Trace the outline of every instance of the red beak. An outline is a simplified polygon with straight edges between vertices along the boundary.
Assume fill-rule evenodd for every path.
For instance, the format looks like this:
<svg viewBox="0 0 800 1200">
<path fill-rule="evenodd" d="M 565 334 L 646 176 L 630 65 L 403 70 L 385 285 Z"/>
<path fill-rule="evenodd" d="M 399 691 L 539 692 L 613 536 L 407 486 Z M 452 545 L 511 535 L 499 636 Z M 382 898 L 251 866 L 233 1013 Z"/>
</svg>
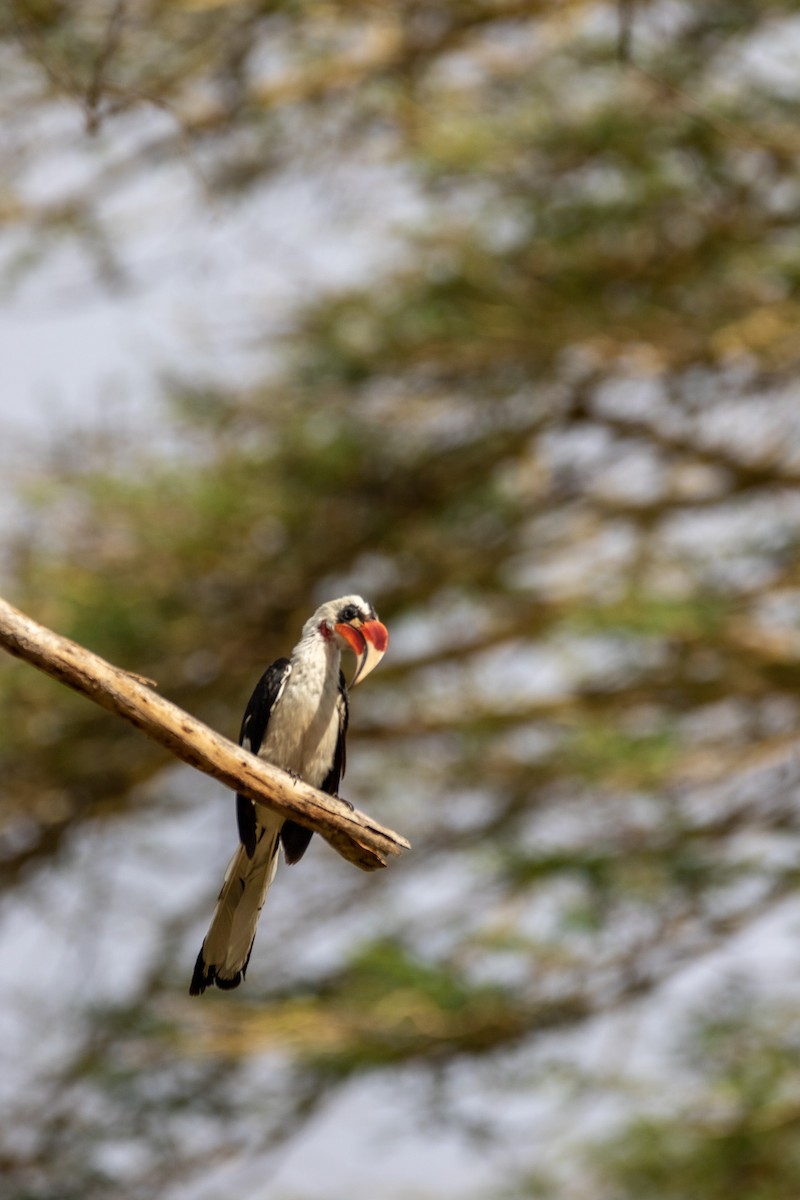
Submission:
<svg viewBox="0 0 800 1200">
<path fill-rule="evenodd" d="M 356 671 L 351 682 L 351 687 L 365 678 L 378 664 L 382 658 L 388 645 L 388 630 L 379 620 L 368 621 L 357 627 L 346 623 L 337 623 L 335 629 L 354 651 L 357 661 Z"/>
</svg>

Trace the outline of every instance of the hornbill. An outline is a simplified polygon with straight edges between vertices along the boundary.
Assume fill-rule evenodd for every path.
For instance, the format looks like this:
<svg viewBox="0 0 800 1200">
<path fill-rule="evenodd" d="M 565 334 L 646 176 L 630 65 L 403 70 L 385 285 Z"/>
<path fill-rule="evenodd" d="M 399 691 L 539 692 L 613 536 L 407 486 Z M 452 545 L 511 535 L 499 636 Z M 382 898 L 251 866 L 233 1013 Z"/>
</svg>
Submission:
<svg viewBox="0 0 800 1200">
<path fill-rule="evenodd" d="M 280 658 L 267 668 L 257 685 L 245 710 L 238 743 L 244 748 L 315 787 L 335 796 L 345 768 L 345 741 L 348 722 L 348 693 L 340 662 L 342 649 L 353 649 L 357 664 L 351 687 L 366 677 L 380 661 L 388 643 L 388 634 L 372 606 L 356 594 L 322 604 L 303 627 L 301 638 L 288 658 Z M 244 979 L 262 906 L 275 875 L 281 844 L 288 864 L 298 863 L 312 838 L 312 832 L 237 793 L 237 819 L 240 843 L 227 869 L 212 921 L 198 956 L 190 986 L 191 995 L 200 995 L 211 983 L 222 989 L 236 988 Z"/>
</svg>

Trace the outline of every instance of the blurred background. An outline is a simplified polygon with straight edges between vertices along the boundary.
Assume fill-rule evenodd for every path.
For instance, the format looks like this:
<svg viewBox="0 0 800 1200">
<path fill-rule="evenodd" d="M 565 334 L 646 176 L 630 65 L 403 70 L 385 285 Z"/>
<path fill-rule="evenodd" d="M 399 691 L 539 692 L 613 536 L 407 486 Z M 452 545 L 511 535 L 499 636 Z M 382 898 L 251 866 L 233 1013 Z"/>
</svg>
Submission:
<svg viewBox="0 0 800 1200">
<path fill-rule="evenodd" d="M 16 1200 L 249 1196 L 285 1200 L 525 1200 L 793 1200 L 800 1192 L 800 768 L 796 748 L 800 670 L 800 10 L 791 0 L 621 1 L 570 0 L 7 0 L 0 15 L 0 578 L 9 601 L 120 665 L 157 680 L 161 693 L 232 737 L 254 682 L 321 600 L 354 589 L 372 600 L 391 632 L 390 654 L 353 700 L 346 797 L 411 839 L 415 850 L 378 875 L 361 875 L 316 838 L 301 866 L 281 869 L 263 917 L 245 987 L 189 1000 L 188 980 L 236 834 L 232 798 L 120 722 L 15 660 L 0 661 L 0 1047 L 0 1192 Z"/>
</svg>

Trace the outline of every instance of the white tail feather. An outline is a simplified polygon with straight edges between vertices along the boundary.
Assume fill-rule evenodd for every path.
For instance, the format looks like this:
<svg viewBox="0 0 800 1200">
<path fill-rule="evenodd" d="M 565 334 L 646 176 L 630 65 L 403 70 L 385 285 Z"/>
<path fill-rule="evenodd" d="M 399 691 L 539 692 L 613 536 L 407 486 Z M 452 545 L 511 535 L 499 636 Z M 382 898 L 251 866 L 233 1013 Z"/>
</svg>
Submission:
<svg viewBox="0 0 800 1200">
<path fill-rule="evenodd" d="M 279 837 L 283 819 L 277 818 L 260 830 L 253 857 L 248 858 L 245 848 L 240 845 L 229 863 L 212 920 L 199 955 L 192 984 L 192 992 L 201 992 L 212 981 L 223 987 L 235 987 L 241 980 L 249 958 L 261 910 L 276 873 L 280 848 Z"/>
</svg>

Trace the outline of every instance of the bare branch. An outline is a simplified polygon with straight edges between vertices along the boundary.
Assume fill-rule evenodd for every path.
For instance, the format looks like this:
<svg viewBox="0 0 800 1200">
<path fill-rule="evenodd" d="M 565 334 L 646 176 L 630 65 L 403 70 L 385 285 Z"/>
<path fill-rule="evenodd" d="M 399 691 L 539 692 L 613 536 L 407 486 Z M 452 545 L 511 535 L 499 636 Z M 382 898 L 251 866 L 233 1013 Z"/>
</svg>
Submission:
<svg viewBox="0 0 800 1200">
<path fill-rule="evenodd" d="M 404 838 L 339 800 L 292 777 L 237 746 L 153 691 L 139 677 L 114 666 L 78 644 L 51 632 L 0 598 L 0 646 L 131 723 L 187 763 L 264 806 L 319 833 L 347 860 L 367 871 L 386 866 L 386 855 L 398 855 L 411 846 Z"/>
</svg>

